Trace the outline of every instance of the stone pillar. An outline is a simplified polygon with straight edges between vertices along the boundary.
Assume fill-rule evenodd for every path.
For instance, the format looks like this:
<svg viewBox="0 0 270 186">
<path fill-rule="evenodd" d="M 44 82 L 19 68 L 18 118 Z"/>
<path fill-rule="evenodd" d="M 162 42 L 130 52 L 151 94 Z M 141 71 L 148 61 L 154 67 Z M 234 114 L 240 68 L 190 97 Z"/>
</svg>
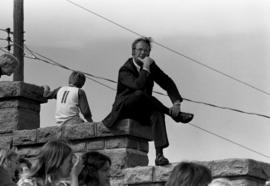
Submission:
<svg viewBox="0 0 270 186">
<path fill-rule="evenodd" d="M 25 129 L 34 129 L 40 127 L 40 103 L 45 103 L 48 101 L 42 97 L 43 92 L 43 88 L 35 85 L 29 84 L 19 81 L 2 81 L 0 84 L 0 133 L 5 133 L 9 131 Z"/>
</svg>

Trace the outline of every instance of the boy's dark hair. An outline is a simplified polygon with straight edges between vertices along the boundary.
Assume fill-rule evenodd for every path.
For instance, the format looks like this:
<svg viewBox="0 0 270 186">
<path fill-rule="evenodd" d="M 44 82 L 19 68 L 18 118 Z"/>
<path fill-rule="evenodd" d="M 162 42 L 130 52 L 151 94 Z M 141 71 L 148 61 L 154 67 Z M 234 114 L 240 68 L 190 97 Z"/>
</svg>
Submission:
<svg viewBox="0 0 270 186">
<path fill-rule="evenodd" d="M 72 85 L 73 85 L 78 88 L 82 88 L 84 84 L 86 79 L 85 75 L 81 72 L 77 71 L 73 71 L 70 76 L 69 79 L 69 84 Z"/>
<path fill-rule="evenodd" d="M 111 164 L 111 159 L 107 156 L 103 154 L 98 152 L 93 151 L 91 152 L 86 152 L 82 157 L 84 163 L 84 167 L 79 175 L 78 180 L 79 178 L 80 182 L 79 185 L 84 185 L 99 186 L 98 171 L 108 162 L 110 166 Z"/>
</svg>

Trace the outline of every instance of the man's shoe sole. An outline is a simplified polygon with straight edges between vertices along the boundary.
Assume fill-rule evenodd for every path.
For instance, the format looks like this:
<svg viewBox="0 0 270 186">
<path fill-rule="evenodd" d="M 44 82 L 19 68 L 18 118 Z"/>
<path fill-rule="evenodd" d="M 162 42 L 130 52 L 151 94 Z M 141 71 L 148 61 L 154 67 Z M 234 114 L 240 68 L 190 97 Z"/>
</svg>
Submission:
<svg viewBox="0 0 270 186">
<path fill-rule="evenodd" d="M 182 112 L 180 112 L 180 116 L 177 116 L 181 118 L 173 118 L 176 122 L 187 123 L 191 121 L 193 119 L 194 115 L 190 113 Z"/>
</svg>

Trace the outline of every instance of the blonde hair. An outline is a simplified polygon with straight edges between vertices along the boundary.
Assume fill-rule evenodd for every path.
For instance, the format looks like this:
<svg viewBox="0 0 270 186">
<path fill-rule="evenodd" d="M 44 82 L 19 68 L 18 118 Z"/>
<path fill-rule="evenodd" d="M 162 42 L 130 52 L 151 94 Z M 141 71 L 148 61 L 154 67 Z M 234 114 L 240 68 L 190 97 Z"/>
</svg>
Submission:
<svg viewBox="0 0 270 186">
<path fill-rule="evenodd" d="M 41 148 L 39 155 L 38 154 L 37 158 L 38 161 L 36 165 L 32 170 L 32 174 L 31 172 L 30 177 L 32 177 L 41 178 L 46 184 L 54 180 L 57 172 L 61 166 L 63 162 L 67 157 L 68 155 L 72 154 L 72 150 L 71 148 L 65 140 L 52 140 L 48 142 Z"/>
</svg>

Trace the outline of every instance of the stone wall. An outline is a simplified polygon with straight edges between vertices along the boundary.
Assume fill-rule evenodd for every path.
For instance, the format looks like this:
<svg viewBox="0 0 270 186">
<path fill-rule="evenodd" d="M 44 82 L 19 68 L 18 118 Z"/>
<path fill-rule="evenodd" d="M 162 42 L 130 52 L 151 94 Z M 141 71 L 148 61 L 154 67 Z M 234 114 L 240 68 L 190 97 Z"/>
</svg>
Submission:
<svg viewBox="0 0 270 186">
<path fill-rule="evenodd" d="M 123 174 L 122 169 L 129 167 L 142 166 L 148 165 L 148 159 L 147 154 L 149 149 L 147 136 L 150 136 L 146 133 L 144 138 L 140 137 L 144 134 L 140 130 L 146 132 L 149 130 L 144 127 L 129 131 L 137 124 L 132 120 L 126 119 L 119 123 L 118 127 L 113 130 L 109 130 L 101 123 L 84 123 L 62 127 L 57 126 L 27 130 L 16 130 L 1 135 L 0 140 L 0 147 L 4 147 L 11 146 L 20 154 L 28 157 L 32 157 L 38 154 L 40 147 L 50 139 L 59 138 L 65 139 L 70 142 L 72 149 L 77 153 L 81 153 L 91 151 L 98 151 L 107 155 L 112 159 L 112 176 L 114 180 L 123 179 Z"/>
<path fill-rule="evenodd" d="M 270 164 L 264 163 L 249 159 L 227 159 L 223 160 L 219 160 L 206 162 L 196 162 L 207 166 L 211 171 L 214 179 L 219 178 L 226 178 L 230 180 L 234 186 L 264 186 L 266 180 L 268 180 L 270 175 Z M 163 186 L 167 180 L 172 170 L 177 163 L 162 167 L 156 166 L 147 166 L 143 167 L 129 168 L 125 169 L 125 174 L 123 182 L 124 185 L 141 186 Z"/>
</svg>

